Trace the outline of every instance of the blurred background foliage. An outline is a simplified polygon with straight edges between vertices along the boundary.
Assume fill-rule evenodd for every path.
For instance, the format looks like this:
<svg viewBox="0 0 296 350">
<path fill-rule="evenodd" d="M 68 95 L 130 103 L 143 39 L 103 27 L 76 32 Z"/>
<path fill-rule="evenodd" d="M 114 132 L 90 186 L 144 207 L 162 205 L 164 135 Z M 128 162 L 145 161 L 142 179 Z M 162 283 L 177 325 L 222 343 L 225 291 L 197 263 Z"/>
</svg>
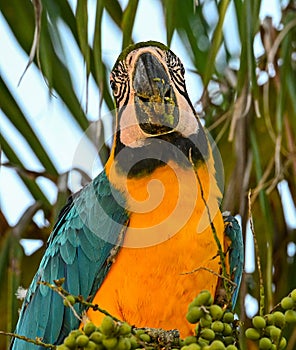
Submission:
<svg viewBox="0 0 296 350">
<path fill-rule="evenodd" d="M 259 19 L 261 0 L 238 0 L 203 1 L 159 0 L 163 15 L 163 30 L 166 34 L 166 43 L 169 47 L 173 37 L 178 36 L 194 68 L 192 72 L 203 84 L 203 92 L 199 100 L 193 102 L 218 145 L 224 165 L 225 179 L 225 192 L 223 208 L 241 216 L 244 235 L 248 224 L 248 191 L 252 188 L 252 212 L 264 279 L 266 312 L 296 286 L 295 227 L 287 220 L 285 199 L 278 184 L 287 184 L 285 191 L 296 202 L 296 1 L 281 1 L 281 20 L 279 26 L 274 27 L 271 18 Z M 95 133 L 88 133 L 89 140 L 96 145 L 104 139 L 104 124 L 99 120 L 91 121 L 83 104 L 75 89 L 73 74 L 63 48 L 62 31 L 66 29 L 72 35 L 84 60 L 86 91 L 90 78 L 94 81 L 99 91 L 97 98 L 112 111 L 113 105 L 109 84 L 110 65 L 103 60 L 102 45 L 103 36 L 101 26 L 103 13 L 107 13 L 121 34 L 122 48 L 133 42 L 133 31 L 139 0 L 120 1 L 114 0 L 99 0 L 91 7 L 95 9 L 94 27 L 89 28 L 89 1 L 77 0 L 72 7 L 67 0 L 0 0 L 2 14 L 19 45 L 36 68 L 40 69 L 51 94 L 62 101 L 70 113 L 73 121 L 85 132 L 93 123 Z M 16 172 L 34 200 L 32 205 L 26 208 L 18 223 L 11 228 L 1 207 L 0 216 L 0 306 L 1 312 L 0 329 L 14 330 L 19 304 L 14 295 L 19 285 L 28 286 L 44 251 L 44 245 L 28 258 L 19 242 L 23 238 L 47 240 L 56 217 L 71 191 L 68 180 L 69 171 L 60 173 L 55 165 L 55 161 L 42 140 L 35 131 L 22 107 L 15 98 L 11 87 L 0 75 L 0 105 L 3 113 L 22 136 L 43 167 L 42 171 L 27 168 L 9 138 L 1 132 L 2 166 L 11 168 Z M 257 267 L 253 273 L 245 273 L 240 294 L 240 304 L 237 308 L 240 319 L 248 324 L 249 320 L 244 307 L 245 296 L 249 294 L 259 301 L 259 281 Z M 229 49 L 225 31 L 227 11 L 231 3 L 234 7 L 232 22 L 236 23 L 234 35 L 239 38 L 240 49 L 235 55 Z M 56 186 L 57 195 L 53 204 L 37 180 L 43 176 Z M 205 4 L 211 1 L 218 15 L 216 21 L 211 21 L 205 11 Z M 37 225 L 33 218 L 40 209 L 49 225 Z M 99 152 L 103 164 L 106 160 L 109 149 L 106 145 Z M 253 48 L 258 39 L 264 49 L 258 56 Z M 295 348 L 295 329 L 294 337 L 290 337 L 289 349 Z M 0 338 L 1 348 L 5 349 L 5 340 Z M 89 181 L 86 175 L 81 171 L 83 181 Z"/>
</svg>

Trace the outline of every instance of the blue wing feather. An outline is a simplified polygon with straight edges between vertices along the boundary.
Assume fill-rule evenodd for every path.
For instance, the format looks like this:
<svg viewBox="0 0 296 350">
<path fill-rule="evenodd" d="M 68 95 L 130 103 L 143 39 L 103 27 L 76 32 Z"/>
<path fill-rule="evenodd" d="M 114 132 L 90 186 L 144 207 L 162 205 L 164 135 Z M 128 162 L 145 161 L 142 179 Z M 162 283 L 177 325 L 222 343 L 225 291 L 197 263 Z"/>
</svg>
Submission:
<svg viewBox="0 0 296 350">
<path fill-rule="evenodd" d="M 232 304 L 233 308 L 235 307 L 238 295 L 242 277 L 244 262 L 244 247 L 242 233 L 241 228 L 236 218 L 232 216 L 227 213 L 223 213 L 224 220 L 225 226 L 225 234 L 230 238 L 231 242 L 229 254 L 230 273 L 233 281 L 235 282 L 236 286 L 235 290 L 233 291 L 232 298 Z"/>
<path fill-rule="evenodd" d="M 65 308 L 61 297 L 46 286 L 40 285 L 38 281 L 46 281 L 53 284 L 53 280 L 65 277 L 64 288 L 74 295 L 81 295 L 85 298 L 92 297 L 103 281 L 110 267 L 110 262 L 106 263 L 111 251 L 117 242 L 120 232 L 127 223 L 128 215 L 124 208 L 124 197 L 113 188 L 112 189 L 104 170 L 92 183 L 70 198 L 66 206 L 62 210 L 47 244 L 47 248 L 38 270 L 26 295 L 15 332 L 33 339 L 39 337 L 46 343 L 59 344 L 70 330 L 79 326 L 79 322 L 69 308 Z M 36 350 L 38 347 L 18 339 L 13 339 L 11 346 L 11 350 Z M 80 314 L 83 310 L 81 305 L 74 306 Z"/>
<path fill-rule="evenodd" d="M 73 246 L 69 240 L 69 244 L 65 244 L 60 247 L 60 253 L 63 260 L 67 265 L 71 265 L 73 264 L 76 257 L 76 248 L 78 247 Z"/>
</svg>

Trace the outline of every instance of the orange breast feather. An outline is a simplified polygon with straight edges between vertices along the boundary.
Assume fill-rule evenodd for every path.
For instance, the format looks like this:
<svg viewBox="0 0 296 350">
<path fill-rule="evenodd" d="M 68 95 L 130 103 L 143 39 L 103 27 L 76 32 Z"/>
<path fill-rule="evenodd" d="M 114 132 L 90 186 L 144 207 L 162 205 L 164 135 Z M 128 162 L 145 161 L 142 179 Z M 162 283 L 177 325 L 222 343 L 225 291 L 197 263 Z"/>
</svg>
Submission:
<svg viewBox="0 0 296 350">
<path fill-rule="evenodd" d="M 218 237 L 223 245 L 223 238 L 224 226 L 222 216 L 219 210 L 217 198 L 220 194 L 213 176 L 209 174 L 207 167 L 202 165 L 195 171 L 182 169 L 172 163 L 155 170 L 151 175 L 137 179 L 122 179 L 116 175 L 116 180 L 109 171 L 110 181 L 127 193 L 128 207 L 131 213 L 129 225 L 126 232 L 123 246 L 120 250 L 106 278 L 97 293 L 93 301 L 116 317 L 138 327 L 148 327 L 168 329 L 179 329 L 183 337 L 193 333 L 193 326 L 188 323 L 185 318 L 188 305 L 201 290 L 207 289 L 214 295 L 217 283 L 217 276 L 207 270 L 201 269 L 195 272 L 187 273 L 202 267 L 212 270 L 219 274 L 220 269 L 217 245 L 214 239 L 212 229 L 209 223 L 209 215 L 214 224 Z M 88 316 L 93 322 L 99 324 L 104 315 L 89 309 Z"/>
</svg>

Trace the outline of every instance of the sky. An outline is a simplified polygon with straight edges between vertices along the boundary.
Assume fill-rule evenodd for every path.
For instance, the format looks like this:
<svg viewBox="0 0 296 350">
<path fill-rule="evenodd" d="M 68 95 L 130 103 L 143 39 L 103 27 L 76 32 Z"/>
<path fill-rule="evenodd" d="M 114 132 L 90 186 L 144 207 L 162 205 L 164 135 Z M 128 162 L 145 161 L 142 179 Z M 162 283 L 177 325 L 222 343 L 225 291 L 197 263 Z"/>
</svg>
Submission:
<svg viewBox="0 0 296 350">
<path fill-rule="evenodd" d="M 0 11 L 0 73 L 13 92 L 14 96 L 24 110 L 27 118 L 51 155 L 58 169 L 62 173 L 74 166 L 80 167 L 94 177 L 100 171 L 101 166 L 97 158 L 97 151 L 74 123 L 69 123 L 70 114 L 58 98 L 51 97 L 40 73 L 34 65 L 30 67 L 18 87 L 18 82 L 27 63 L 28 57 L 17 44 Z M 26 209 L 33 201 L 13 170 L 2 167 L 0 174 L 0 205 L 11 226 L 15 225 Z M 144 1 L 140 0 L 133 35 L 135 41 L 157 40 L 165 43 L 166 35 L 163 29 L 163 19 L 159 0 Z M 71 64 L 76 90 L 83 106 L 85 106 L 85 88 L 84 63 L 77 47 L 73 44 L 70 33 L 63 27 L 64 34 L 63 41 L 66 49 L 67 59 Z M 21 159 L 28 168 L 37 171 L 42 170 L 42 166 L 32 153 L 23 139 L 0 110 L 1 130 L 16 148 Z M 113 24 L 110 18 L 105 14 L 103 20 L 103 54 L 111 68 L 121 50 L 121 40 L 113 40 L 120 37 L 120 32 Z M 190 73 L 191 63 L 179 38 L 175 35 L 172 42 L 171 48 L 181 59 L 187 71 L 186 76 L 186 81 L 191 100 L 196 102 L 201 95 L 202 91 L 201 85 L 195 74 Z M 236 22 L 232 20 L 233 1 L 231 3 L 226 18 L 227 28 L 224 28 L 230 51 L 234 53 L 239 53 L 239 43 L 235 33 Z M 89 91 L 88 116 L 90 120 L 97 120 L 99 107 L 99 92 L 93 81 L 90 81 Z M 263 0 L 260 16 L 262 20 L 266 15 L 273 16 L 273 21 L 276 26 L 280 23 L 279 0 Z M 47 179 L 40 177 L 37 181 L 53 203 L 56 197 L 56 190 L 54 185 Z M 252 241 L 250 237 L 246 253 L 249 258 L 245 269 L 249 272 L 255 269 Z M 217 14 L 213 0 L 206 0 L 205 14 L 213 21 L 217 21 Z M 96 3 L 90 1 L 89 21 L 90 35 L 94 24 L 94 13 L 91 7 Z M 108 118 L 108 109 L 104 105 L 101 114 L 105 123 Z M 263 48 L 258 37 L 255 44 L 258 55 L 262 52 Z M 287 211 L 292 223 L 296 216 L 292 209 Z M 42 215 L 40 211 L 36 216 L 37 223 L 42 224 Z M 281 184 L 282 192 L 286 196 L 285 184 Z M 72 7 L 75 8 L 76 0 L 71 0 Z M 74 180 L 72 190 L 77 190 Z M 123 8 L 128 1 L 122 0 Z M 250 307 L 257 307 L 252 302 Z M 29 249 L 34 246 L 30 242 Z M 288 203 L 291 199 L 284 200 Z"/>
</svg>

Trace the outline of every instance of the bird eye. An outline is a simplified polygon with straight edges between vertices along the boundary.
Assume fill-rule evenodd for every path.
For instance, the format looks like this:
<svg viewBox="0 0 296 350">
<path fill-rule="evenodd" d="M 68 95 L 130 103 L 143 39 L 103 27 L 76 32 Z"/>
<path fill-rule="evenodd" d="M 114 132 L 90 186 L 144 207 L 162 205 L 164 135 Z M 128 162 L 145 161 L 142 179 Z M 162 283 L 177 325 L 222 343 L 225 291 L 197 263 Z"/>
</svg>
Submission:
<svg viewBox="0 0 296 350">
<path fill-rule="evenodd" d="M 115 81 L 113 80 L 111 80 L 110 83 L 111 88 L 115 93 L 116 88 L 117 90 L 117 85 Z"/>
</svg>

